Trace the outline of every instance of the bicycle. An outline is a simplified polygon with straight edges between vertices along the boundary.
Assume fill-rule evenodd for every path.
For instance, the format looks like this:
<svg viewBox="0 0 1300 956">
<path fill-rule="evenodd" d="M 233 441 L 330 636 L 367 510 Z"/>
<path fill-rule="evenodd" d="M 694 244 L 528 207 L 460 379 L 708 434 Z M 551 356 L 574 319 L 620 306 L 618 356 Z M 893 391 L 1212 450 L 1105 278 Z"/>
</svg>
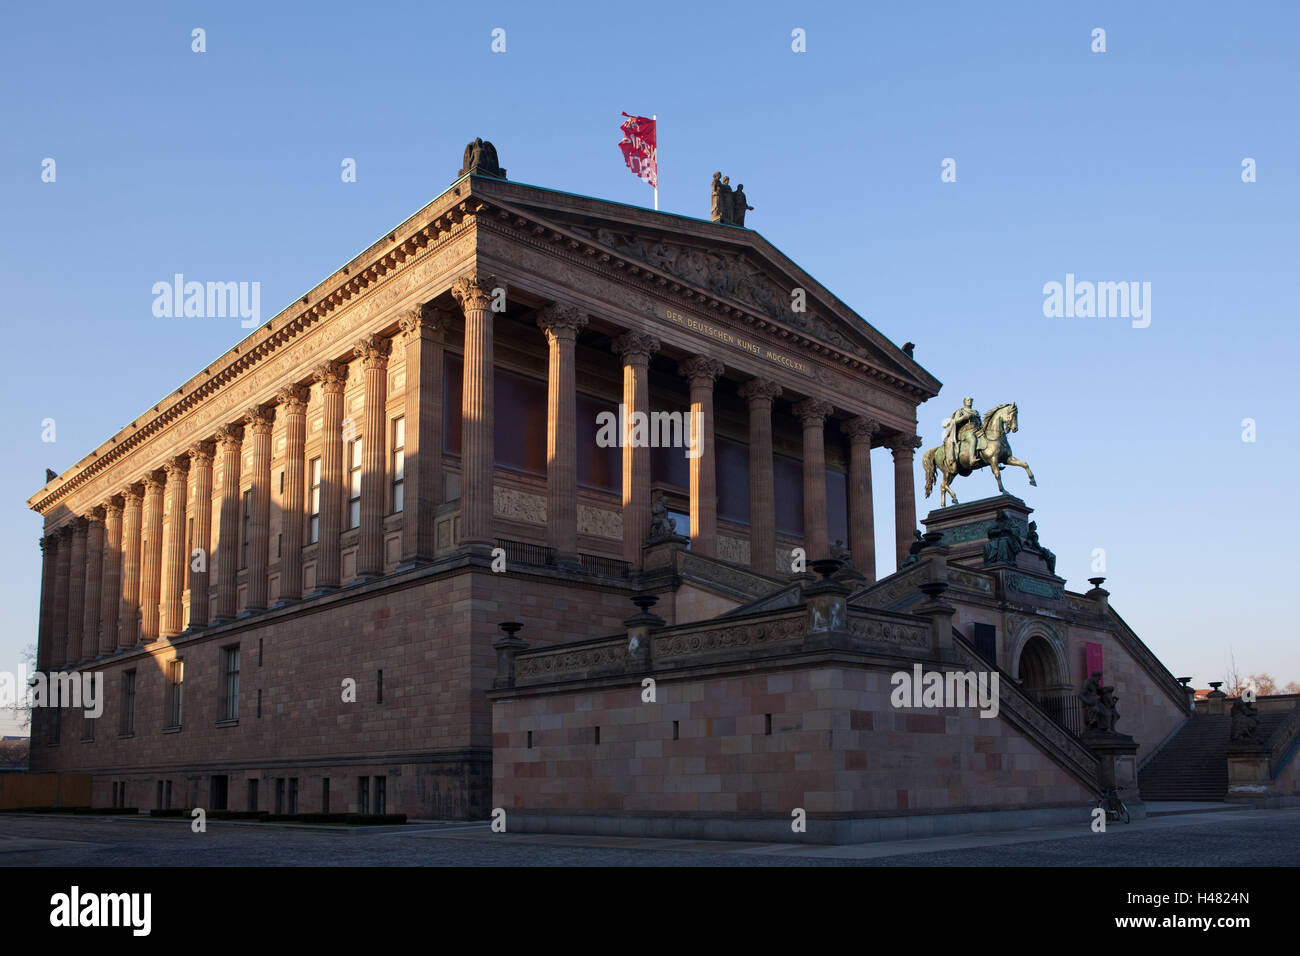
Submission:
<svg viewBox="0 0 1300 956">
<path fill-rule="evenodd" d="M 1122 820 L 1126 824 L 1132 823 L 1129 810 L 1120 797 L 1117 787 L 1108 790 L 1100 793 L 1100 798 L 1097 805 L 1098 809 L 1103 809 L 1108 820 Z"/>
</svg>

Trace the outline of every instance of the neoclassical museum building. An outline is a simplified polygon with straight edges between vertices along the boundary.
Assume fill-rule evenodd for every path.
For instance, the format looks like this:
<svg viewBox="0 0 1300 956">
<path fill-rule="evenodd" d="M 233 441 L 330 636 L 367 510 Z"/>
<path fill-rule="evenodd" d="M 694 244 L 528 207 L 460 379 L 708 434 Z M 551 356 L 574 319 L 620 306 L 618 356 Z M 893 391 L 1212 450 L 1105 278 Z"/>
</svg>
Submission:
<svg viewBox="0 0 1300 956">
<path fill-rule="evenodd" d="M 98 720 L 71 708 L 36 711 L 31 770 L 92 774 L 95 804 L 284 812 L 400 812 L 424 819 L 484 819 L 501 807 L 510 828 L 851 840 L 1009 820 L 1085 819 L 1106 757 L 1083 742 L 1076 695 L 1090 668 L 1103 668 L 1142 763 L 1193 718 L 1192 696 L 1111 608 L 1098 579 L 1086 594 L 1068 590 L 1029 526 L 1030 507 L 1010 494 L 935 510 L 919 539 L 914 484 L 918 405 L 937 395 L 941 383 L 754 230 L 515 183 L 482 160 L 409 219 L 177 387 L 28 500 L 44 519 L 38 669 L 102 673 L 107 701 Z M 1001 674 L 999 713 L 891 704 L 891 674 L 921 669 Z M 600 439 L 600 421 L 665 412 L 697 425 L 698 447 Z M 871 448 L 892 455 L 894 554 L 877 559 Z M 1024 546 L 989 558 L 988 531 L 1000 519 Z M 794 811 L 806 812 L 807 833 L 790 832 Z"/>
</svg>

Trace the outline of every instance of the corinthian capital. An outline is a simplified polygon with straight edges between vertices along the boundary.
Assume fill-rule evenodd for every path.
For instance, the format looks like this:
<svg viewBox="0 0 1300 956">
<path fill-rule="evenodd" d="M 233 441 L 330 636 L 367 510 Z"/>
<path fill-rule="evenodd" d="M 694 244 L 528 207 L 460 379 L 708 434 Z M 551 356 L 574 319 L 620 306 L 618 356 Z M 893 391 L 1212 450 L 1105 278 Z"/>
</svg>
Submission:
<svg viewBox="0 0 1300 956">
<path fill-rule="evenodd" d="M 584 327 L 588 324 L 588 318 L 584 310 L 578 307 L 557 302 L 546 306 L 538 313 L 537 324 L 547 335 L 548 341 L 563 335 L 575 336 Z"/>
<path fill-rule="evenodd" d="M 464 311 L 481 310 L 504 311 L 493 307 L 494 302 L 504 302 L 507 292 L 507 287 L 505 282 L 492 275 L 480 275 L 473 273 L 456 279 L 451 289 L 452 294 Z"/>
<path fill-rule="evenodd" d="M 841 426 L 841 431 L 855 443 L 864 441 L 870 443 L 874 435 L 880 428 L 879 423 L 869 417 L 859 416 L 844 422 Z"/>
<path fill-rule="evenodd" d="M 215 443 L 209 440 L 203 440 L 193 444 L 187 451 L 191 461 L 191 466 L 202 466 L 211 465 L 215 450 Z"/>
<path fill-rule="evenodd" d="M 282 388 L 277 392 L 276 401 L 285 408 L 286 412 L 301 412 L 305 411 L 310 391 L 304 386 L 293 384 Z"/>
<path fill-rule="evenodd" d="M 660 342 L 657 338 L 644 333 L 632 331 L 619 336 L 611 342 L 611 348 L 614 353 L 622 357 L 624 364 L 628 364 L 637 359 L 647 361 L 651 356 L 659 351 Z"/>
<path fill-rule="evenodd" d="M 275 415 L 274 407 L 267 405 L 255 405 L 248 409 L 243 418 L 243 422 L 252 434 L 256 435 L 263 434 L 269 434 L 273 424 Z"/>
<path fill-rule="evenodd" d="M 898 433 L 884 443 L 896 456 L 904 454 L 909 456 L 922 445 L 922 440 L 919 436 L 912 434 Z"/>
<path fill-rule="evenodd" d="M 748 400 L 751 405 L 757 402 L 770 402 L 782 394 L 782 387 L 775 382 L 768 380 L 755 378 L 743 383 L 739 390 L 739 394 Z"/>
<path fill-rule="evenodd" d="M 375 334 L 371 334 L 363 337 L 355 343 L 354 350 L 356 357 L 362 359 L 364 369 L 386 369 L 391 351 L 391 340 Z"/>
<path fill-rule="evenodd" d="M 425 304 L 406 310 L 399 318 L 399 328 L 406 342 L 418 337 L 440 335 L 446 328 L 451 316 L 449 310 L 430 304 Z"/>
<path fill-rule="evenodd" d="M 810 398 L 797 403 L 793 408 L 794 413 L 801 421 L 804 427 L 820 427 L 833 410 L 833 405 L 823 400 Z"/>
<path fill-rule="evenodd" d="M 185 456 L 181 456 L 169 460 L 163 464 L 163 470 L 169 480 L 179 476 L 183 476 L 188 472 L 189 464 L 189 459 Z"/>
<path fill-rule="evenodd" d="M 236 423 L 226 423 L 217 427 L 217 440 L 227 454 L 238 454 L 243 438 L 243 425 Z"/>
<path fill-rule="evenodd" d="M 347 379 L 348 367 L 346 363 L 330 360 L 318 364 L 313 371 L 313 380 L 321 384 L 324 394 L 341 394 Z"/>
<path fill-rule="evenodd" d="M 725 367 L 721 361 L 705 356 L 698 356 L 679 364 L 678 373 L 687 379 L 692 386 L 712 386 L 716 379 L 724 373 Z"/>
</svg>

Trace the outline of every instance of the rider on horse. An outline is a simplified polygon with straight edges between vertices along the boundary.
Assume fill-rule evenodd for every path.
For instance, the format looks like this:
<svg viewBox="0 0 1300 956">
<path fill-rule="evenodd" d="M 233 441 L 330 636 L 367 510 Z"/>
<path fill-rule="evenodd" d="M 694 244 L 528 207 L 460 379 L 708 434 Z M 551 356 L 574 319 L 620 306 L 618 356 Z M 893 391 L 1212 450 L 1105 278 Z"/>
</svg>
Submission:
<svg viewBox="0 0 1300 956">
<path fill-rule="evenodd" d="M 967 396 L 963 401 L 963 407 L 957 410 L 942 423 L 945 430 L 944 437 L 944 448 L 948 461 L 955 463 L 962 474 L 968 474 L 974 463 L 974 431 L 982 426 L 980 414 L 973 407 L 973 399 Z M 966 456 L 959 456 L 958 451 L 959 446 L 964 446 L 967 450 Z"/>
</svg>

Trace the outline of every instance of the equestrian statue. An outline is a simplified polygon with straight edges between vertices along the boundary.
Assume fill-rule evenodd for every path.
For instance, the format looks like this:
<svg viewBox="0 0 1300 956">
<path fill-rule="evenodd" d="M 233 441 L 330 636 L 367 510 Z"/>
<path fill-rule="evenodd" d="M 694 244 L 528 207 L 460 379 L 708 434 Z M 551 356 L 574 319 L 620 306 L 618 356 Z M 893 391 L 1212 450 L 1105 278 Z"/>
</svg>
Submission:
<svg viewBox="0 0 1300 956">
<path fill-rule="evenodd" d="M 945 430 L 943 443 L 925 451 L 922 462 L 926 477 L 925 496 L 930 497 L 937 472 L 940 477 L 941 507 L 946 506 L 948 496 L 955 505 L 959 501 L 949 485 L 956 476 L 968 476 L 973 471 L 987 466 L 991 469 L 1000 492 L 1005 494 L 1000 469 L 1007 464 L 1025 468 L 1032 487 L 1037 485 L 1029 464 L 1013 456 L 1007 437 L 1008 433 L 1018 431 L 1017 406 L 1013 403 L 999 404 L 982 417 L 973 407 L 973 398 L 966 397 L 961 407 L 942 423 Z"/>
</svg>

